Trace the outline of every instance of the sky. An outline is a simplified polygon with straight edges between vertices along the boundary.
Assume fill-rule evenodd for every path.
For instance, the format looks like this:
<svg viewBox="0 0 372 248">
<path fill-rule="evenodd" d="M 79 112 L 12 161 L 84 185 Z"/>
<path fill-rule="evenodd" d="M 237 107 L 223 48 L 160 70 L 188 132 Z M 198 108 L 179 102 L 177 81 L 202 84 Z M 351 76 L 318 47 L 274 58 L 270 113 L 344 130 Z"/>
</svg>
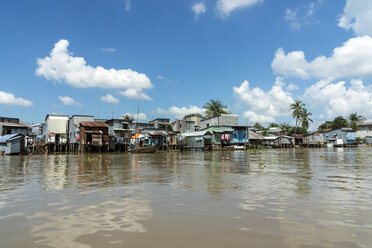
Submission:
<svg viewBox="0 0 372 248">
<path fill-rule="evenodd" d="M 39 123 L 44 121 L 46 114 L 80 114 L 93 115 L 97 118 L 119 118 L 124 114 L 131 114 L 140 121 L 147 121 L 160 117 L 168 117 L 172 120 L 181 118 L 186 114 L 203 112 L 203 106 L 211 99 L 218 99 L 234 113 L 239 115 L 241 124 L 295 122 L 291 115 L 290 104 L 297 100 L 303 101 L 308 111 L 312 113 L 313 127 L 340 115 L 347 116 L 354 111 L 368 119 L 372 119 L 372 1 L 356 0 L 182 0 L 1 0 L 0 5 L 0 69 L 0 116 L 17 117 L 28 123 Z"/>
</svg>

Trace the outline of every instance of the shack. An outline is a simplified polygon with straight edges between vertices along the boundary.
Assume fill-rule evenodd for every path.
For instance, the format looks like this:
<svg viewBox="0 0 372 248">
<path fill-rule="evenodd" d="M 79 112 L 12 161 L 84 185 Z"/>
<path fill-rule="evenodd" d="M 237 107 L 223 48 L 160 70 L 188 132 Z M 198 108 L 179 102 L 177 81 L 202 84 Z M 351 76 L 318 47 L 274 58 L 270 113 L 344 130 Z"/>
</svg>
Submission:
<svg viewBox="0 0 372 248">
<path fill-rule="evenodd" d="M 260 134 L 257 133 L 250 129 L 249 130 L 249 144 L 256 147 L 262 145 L 265 138 L 265 137 Z"/>
<path fill-rule="evenodd" d="M 213 147 L 220 147 L 222 143 L 221 140 L 223 132 L 224 132 L 223 130 L 224 128 L 226 132 L 226 127 L 223 128 L 219 126 L 213 126 L 206 128 L 199 131 L 210 131 L 208 132 L 212 133 L 212 139 L 211 139 Z"/>
<path fill-rule="evenodd" d="M 324 139 L 325 143 L 331 142 L 335 140 L 342 140 L 342 144 L 341 141 L 337 143 L 337 145 L 342 146 L 351 145 L 356 144 L 356 131 L 351 128 L 339 128 L 341 129 L 337 129 L 329 131 L 325 131 L 324 134 Z"/>
<path fill-rule="evenodd" d="M 232 142 L 230 142 L 234 145 L 241 145 L 248 144 L 249 142 L 249 134 L 248 127 L 246 126 L 234 126 L 233 129 L 233 133 Z"/>
<path fill-rule="evenodd" d="M 280 147 L 282 148 L 286 148 L 293 147 L 295 142 L 295 138 L 291 136 L 284 135 L 280 135 Z"/>
<path fill-rule="evenodd" d="M 158 146 L 159 148 L 167 145 L 167 138 L 168 134 L 166 131 L 162 130 L 158 130 L 144 129 L 146 130 L 142 130 L 140 133 L 148 137 L 149 137 L 149 145 L 154 146 Z"/>
<path fill-rule="evenodd" d="M 107 121 L 106 122 L 106 123 L 109 127 L 109 134 L 114 136 L 114 143 L 117 144 L 129 144 L 132 134 L 132 130 L 129 125 L 127 121 L 124 121 L 124 119 L 112 119 Z"/>
<path fill-rule="evenodd" d="M 27 131 L 28 127 L 25 125 L 19 123 L 9 122 L 0 122 L 0 135 L 4 136 L 5 135 L 22 133 L 23 135 L 27 135 Z"/>
<path fill-rule="evenodd" d="M 83 145 L 89 145 L 97 147 L 108 147 L 109 143 L 109 132 L 108 134 L 109 127 L 106 123 L 100 122 L 80 122 L 80 144 Z"/>
<path fill-rule="evenodd" d="M 268 137 L 264 137 L 264 139 L 262 143 L 265 147 L 268 147 L 279 148 L 281 144 L 281 141 L 279 136 L 266 136 Z"/>
<path fill-rule="evenodd" d="M 212 147 L 212 138 L 213 134 L 211 131 L 205 130 L 203 131 L 199 131 L 187 133 L 183 133 L 181 136 L 183 145 L 183 148 L 188 149 L 204 149 L 202 150 L 208 149 Z"/>
<path fill-rule="evenodd" d="M 25 150 L 25 135 L 19 133 L 17 134 L 11 134 L 3 136 L 0 136 L 0 151 L 4 152 L 5 155 L 18 154 L 23 153 Z"/>
<path fill-rule="evenodd" d="M 305 146 L 310 147 L 322 147 L 324 144 L 325 143 L 324 138 L 324 133 L 322 132 L 315 132 L 308 134 L 305 138 Z"/>
<path fill-rule="evenodd" d="M 365 139 L 366 144 L 371 145 L 372 145 L 372 136 L 366 136 Z"/>
<path fill-rule="evenodd" d="M 80 122 L 93 122 L 94 120 L 94 116 L 86 115 L 74 115 L 70 117 L 68 123 L 69 143 L 72 144 L 79 144 L 80 142 Z"/>
</svg>

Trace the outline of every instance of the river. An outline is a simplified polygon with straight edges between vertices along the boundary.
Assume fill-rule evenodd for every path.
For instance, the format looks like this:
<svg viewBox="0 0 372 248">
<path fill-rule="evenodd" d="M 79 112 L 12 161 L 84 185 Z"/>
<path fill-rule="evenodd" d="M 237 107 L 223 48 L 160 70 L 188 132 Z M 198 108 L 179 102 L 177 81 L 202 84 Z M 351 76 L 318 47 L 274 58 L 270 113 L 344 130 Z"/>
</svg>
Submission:
<svg viewBox="0 0 372 248">
<path fill-rule="evenodd" d="M 78 247 L 84 248 L 107 247 L 155 247 L 168 248 L 181 247 L 220 248 L 245 247 L 371 247 L 372 241 L 372 148 L 357 148 L 260 150 L 256 151 L 172 152 L 159 152 L 152 154 L 117 154 L 0 156 L 0 247 Z"/>
</svg>

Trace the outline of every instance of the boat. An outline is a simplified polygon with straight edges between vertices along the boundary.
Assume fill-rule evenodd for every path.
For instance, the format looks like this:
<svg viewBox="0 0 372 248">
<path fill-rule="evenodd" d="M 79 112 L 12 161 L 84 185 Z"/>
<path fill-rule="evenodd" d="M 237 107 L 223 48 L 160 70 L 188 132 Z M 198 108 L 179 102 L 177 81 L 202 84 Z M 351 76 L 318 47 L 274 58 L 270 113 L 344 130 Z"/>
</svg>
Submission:
<svg viewBox="0 0 372 248">
<path fill-rule="evenodd" d="M 157 150 L 157 146 L 149 146 L 145 147 L 141 147 L 133 148 L 131 150 L 132 153 L 155 153 Z"/>
</svg>

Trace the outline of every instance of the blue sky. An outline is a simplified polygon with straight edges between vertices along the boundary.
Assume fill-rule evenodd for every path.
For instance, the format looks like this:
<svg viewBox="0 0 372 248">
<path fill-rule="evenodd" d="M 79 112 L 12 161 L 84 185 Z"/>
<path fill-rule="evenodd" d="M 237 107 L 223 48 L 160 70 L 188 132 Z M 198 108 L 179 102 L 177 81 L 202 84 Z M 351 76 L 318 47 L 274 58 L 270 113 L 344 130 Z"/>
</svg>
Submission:
<svg viewBox="0 0 372 248">
<path fill-rule="evenodd" d="M 90 114 L 102 118 L 118 117 L 127 113 L 135 114 L 140 107 L 140 119 L 147 120 L 158 117 L 181 118 L 185 113 L 202 112 L 202 106 L 210 99 L 219 99 L 235 113 L 240 115 L 241 123 L 268 122 L 294 122 L 290 116 L 289 105 L 296 99 L 303 100 L 309 111 L 313 113 L 314 125 L 337 116 L 357 112 L 367 118 L 372 118 L 372 91 L 371 87 L 372 67 L 372 14 L 372 2 L 359 0 L 338 1 L 324 0 L 291 1 L 257 0 L 207 0 L 203 1 L 183 0 L 47 0 L 43 1 L 5 0 L 0 3 L 1 52 L 0 61 L 0 116 L 16 116 L 27 122 L 42 122 L 47 113 L 76 114 Z"/>
</svg>

